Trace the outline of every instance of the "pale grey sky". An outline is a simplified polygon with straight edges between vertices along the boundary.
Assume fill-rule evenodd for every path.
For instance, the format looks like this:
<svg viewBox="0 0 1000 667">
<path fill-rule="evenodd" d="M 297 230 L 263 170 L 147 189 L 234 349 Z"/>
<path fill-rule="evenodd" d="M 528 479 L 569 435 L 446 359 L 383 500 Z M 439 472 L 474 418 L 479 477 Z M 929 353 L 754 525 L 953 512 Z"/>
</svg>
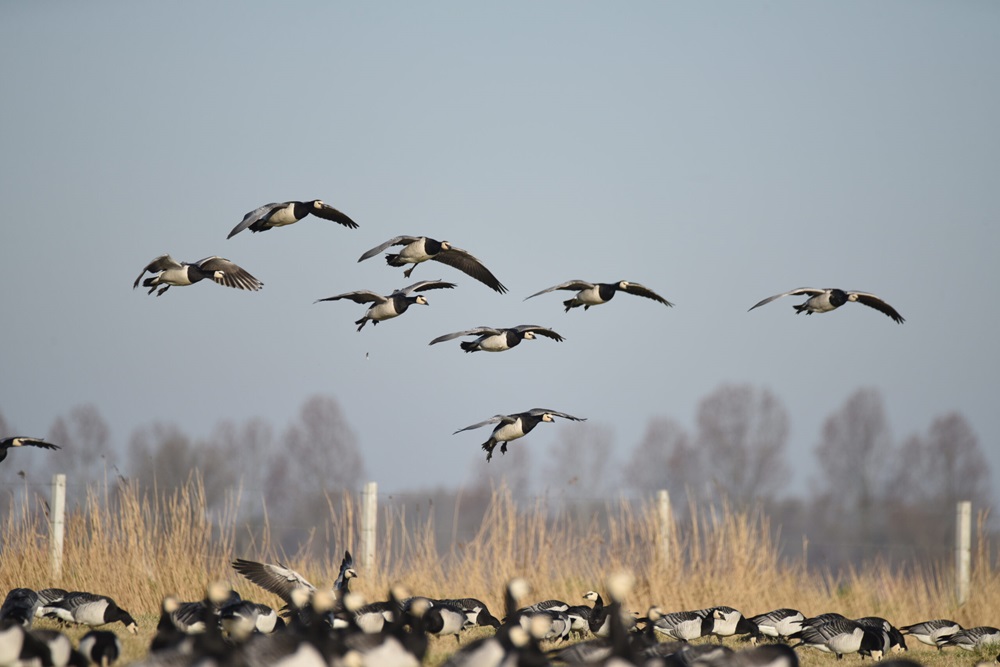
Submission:
<svg viewBox="0 0 1000 667">
<path fill-rule="evenodd" d="M 861 385 L 882 390 L 895 438 L 924 430 L 935 416 L 958 409 L 971 421 L 996 473 L 1000 468 L 998 316 L 990 297 L 1000 284 L 1000 6 L 995 2 L 879 2 L 133 3 L 20 2 L 0 6 L 0 187 L 6 218 L 0 229 L 3 330 L 0 357 L 0 411 L 23 434 L 45 434 L 55 417 L 86 401 L 96 404 L 122 444 L 135 427 L 161 419 L 202 437 L 221 419 L 265 418 L 281 428 L 312 393 L 338 399 L 360 440 L 370 477 L 392 490 L 465 481 L 487 431 L 451 436 L 452 431 L 495 414 L 549 406 L 611 427 L 624 460 L 653 416 L 670 415 L 692 428 L 698 400 L 725 381 L 771 388 L 791 412 L 790 460 L 807 466 L 824 418 Z M 312 301 L 352 289 L 390 290 L 411 283 L 379 259 L 355 263 L 361 252 L 397 234 L 427 234 L 476 253 L 511 290 L 504 297 L 444 265 L 421 265 L 412 277 L 455 280 L 458 289 L 429 293 L 430 306 L 356 333 L 362 305 Z M 215 253 L 234 260 L 266 284 L 259 294 L 202 284 L 150 298 L 131 284 L 146 262 L 165 251 L 189 262 Z M 747 314 L 758 299 L 802 285 L 867 290 L 882 296 L 908 319 L 902 326 L 859 304 L 822 316 L 795 316 L 789 297 Z M 315 219 L 260 234 L 226 235 L 244 213 L 268 201 L 321 198 L 355 218 L 358 231 Z M 629 295 L 587 312 L 562 313 L 562 293 L 521 300 L 540 289 L 572 278 L 640 281 L 677 304 L 673 310 Z M 534 341 L 508 353 L 465 355 L 456 343 L 426 346 L 437 335 L 478 325 L 551 325 L 567 342 Z M 547 448 L 562 426 L 547 425 L 514 446 Z"/>
</svg>

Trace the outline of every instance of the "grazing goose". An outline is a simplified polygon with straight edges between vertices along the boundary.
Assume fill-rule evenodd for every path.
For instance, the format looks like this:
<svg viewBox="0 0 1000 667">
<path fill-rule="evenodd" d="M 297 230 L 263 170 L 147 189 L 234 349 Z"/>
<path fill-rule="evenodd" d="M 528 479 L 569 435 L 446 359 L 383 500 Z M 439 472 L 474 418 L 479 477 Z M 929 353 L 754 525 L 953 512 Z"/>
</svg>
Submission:
<svg viewBox="0 0 1000 667">
<path fill-rule="evenodd" d="M 158 297 L 172 286 L 188 286 L 208 278 L 221 285 L 245 290 L 256 291 L 262 289 L 263 283 L 231 261 L 217 256 L 211 256 L 193 263 L 179 262 L 166 253 L 151 261 L 143 270 L 134 282 L 133 289 L 137 288 L 140 281 L 147 272 L 157 274 L 143 281 L 143 287 L 149 287 L 148 295 L 156 291 Z M 163 285 L 157 292 L 156 287 Z"/>
<path fill-rule="evenodd" d="M 664 614 L 654 622 L 654 632 L 680 641 L 687 642 L 705 635 L 710 627 L 711 618 L 697 611 L 682 611 Z"/>
<path fill-rule="evenodd" d="M 736 635 L 757 634 L 758 630 L 757 626 L 743 616 L 741 612 L 731 607 L 725 606 L 712 607 L 710 617 L 712 621 L 709 625 L 708 634 L 716 636 L 721 644 L 723 638 Z"/>
<path fill-rule="evenodd" d="M 929 645 L 934 646 L 940 651 L 942 641 L 963 629 L 961 625 L 953 621 L 945 619 L 935 619 L 906 626 L 899 627 L 902 634 L 912 636 L 920 642 Z"/>
<path fill-rule="evenodd" d="M 804 615 L 798 610 L 787 608 L 781 608 L 748 619 L 756 625 L 761 635 L 774 638 L 786 638 L 802 629 L 802 623 L 805 619 Z"/>
<path fill-rule="evenodd" d="M 520 344 L 522 340 L 533 340 L 539 335 L 561 342 L 565 339 L 553 330 L 536 325 L 521 325 L 509 328 L 480 327 L 444 335 L 433 339 L 428 345 L 432 345 L 465 336 L 476 336 L 476 340 L 460 342 L 460 347 L 467 353 L 479 351 L 494 352 L 500 352 L 508 350 Z"/>
<path fill-rule="evenodd" d="M 136 634 L 138 630 L 137 623 L 127 611 L 120 608 L 114 600 L 107 596 L 84 592 L 71 592 L 61 600 L 51 603 L 45 607 L 46 615 L 55 617 L 63 621 L 94 627 L 116 622 L 121 622 L 129 632 Z"/>
<path fill-rule="evenodd" d="M 483 627 L 490 627 L 499 628 L 501 624 L 499 620 L 492 615 L 485 603 L 475 598 L 459 598 L 455 599 L 441 599 L 434 601 L 434 605 L 439 603 L 457 606 L 463 609 L 468 619 L 468 624 L 477 625 Z"/>
<path fill-rule="evenodd" d="M 108 667 L 115 663 L 121 654 L 121 642 L 113 632 L 108 631 L 92 630 L 83 636 L 79 642 L 78 649 L 83 656 L 93 664 Z"/>
<path fill-rule="evenodd" d="M 586 311 L 592 306 L 600 305 L 606 303 L 612 299 L 619 290 L 635 295 L 651 299 L 670 307 L 675 305 L 641 284 L 622 280 L 616 283 L 593 283 L 581 280 L 572 280 L 542 290 L 525 298 L 525 300 L 550 292 L 558 290 L 574 290 L 578 293 L 572 298 L 563 302 L 566 312 L 573 308 L 583 306 Z"/>
<path fill-rule="evenodd" d="M 821 289 L 817 288 L 800 288 L 769 297 L 752 306 L 749 311 L 782 297 L 798 295 L 810 295 L 809 299 L 803 303 L 793 306 L 796 312 L 808 314 L 830 312 L 849 302 L 858 302 L 880 311 L 898 323 L 904 323 L 904 319 L 895 309 L 876 295 L 864 292 L 853 291 L 849 292 L 834 288 Z"/>
<path fill-rule="evenodd" d="M 439 636 L 453 635 L 457 644 L 461 644 L 460 633 L 468 622 L 468 618 L 463 608 L 436 600 L 427 610 L 423 617 L 426 632 Z"/>
<path fill-rule="evenodd" d="M 410 296 L 412 292 L 420 292 L 435 289 L 451 289 L 455 287 L 455 283 L 450 283 L 439 280 L 425 280 L 395 291 L 387 297 L 368 290 L 363 290 L 346 293 L 318 300 L 314 303 L 346 299 L 359 303 L 374 303 L 368 309 L 363 317 L 355 322 L 358 326 L 359 332 L 369 320 L 375 325 L 381 321 L 397 317 L 405 312 L 411 304 L 429 305 L 424 295 Z"/>
<path fill-rule="evenodd" d="M 404 276 L 408 278 L 417 264 L 431 260 L 437 261 L 457 269 L 500 293 L 505 293 L 507 289 L 480 261 L 470 253 L 454 246 L 446 241 L 438 241 L 424 236 L 397 236 L 365 252 L 357 261 L 360 262 L 375 256 L 390 246 L 405 246 L 398 254 L 386 254 L 386 261 L 390 266 L 401 267 L 411 263 L 413 266 L 404 271 Z"/>
<path fill-rule="evenodd" d="M 585 418 L 580 418 L 564 413 L 548 409 L 536 408 L 526 412 L 504 415 L 497 415 L 486 420 L 455 431 L 454 434 L 474 429 L 490 424 L 498 424 L 493 430 L 489 439 L 482 445 L 482 449 L 487 452 L 486 462 L 491 461 L 493 450 L 498 443 L 502 443 L 500 451 L 503 455 L 507 452 L 507 442 L 523 437 L 541 422 L 553 422 L 555 416 L 575 421 L 585 421 Z"/>
<path fill-rule="evenodd" d="M 23 588 L 16 588 L 9 591 L 0 609 L 0 622 L 15 623 L 25 628 L 30 629 L 41 605 L 38 594 L 33 589 Z"/>
<path fill-rule="evenodd" d="M 882 633 L 884 642 L 884 653 L 888 653 L 890 649 L 894 652 L 907 651 L 905 639 L 901 632 L 886 619 L 881 617 L 870 616 L 855 619 L 856 622 Z"/>
<path fill-rule="evenodd" d="M 266 231 L 275 227 L 285 226 L 295 223 L 311 214 L 317 217 L 335 222 L 349 228 L 358 228 L 358 224 L 353 221 L 349 216 L 319 200 L 310 201 L 290 201 L 279 203 L 269 203 L 247 213 L 239 224 L 234 227 L 226 238 L 231 238 L 238 233 L 248 228 L 253 232 L 259 232 Z"/>
<path fill-rule="evenodd" d="M 198 601 L 181 602 L 176 610 L 170 612 L 171 619 L 176 627 L 187 634 L 197 634 L 206 631 L 206 618 L 217 624 L 222 607 L 240 602 L 241 598 L 235 590 L 228 590 L 228 597 L 217 603 L 206 598 Z"/>
<path fill-rule="evenodd" d="M 837 654 L 839 660 L 845 654 L 853 653 L 870 654 L 874 660 L 881 660 L 884 643 L 882 639 L 876 631 L 846 618 L 833 620 L 819 625 L 803 627 L 797 638 L 801 641 L 792 648 L 803 646 L 814 648 L 824 652 Z"/>
<path fill-rule="evenodd" d="M 981 626 L 961 630 L 941 640 L 940 646 L 944 647 L 951 646 L 956 646 L 962 649 L 970 651 L 976 650 L 978 647 L 993 644 L 1000 644 L 1000 629 L 989 626 Z"/>
<path fill-rule="evenodd" d="M 19 436 L 5 438 L 0 441 L 0 461 L 2 461 L 7 457 L 9 449 L 24 446 L 30 446 L 53 450 L 59 450 L 59 446 L 49 443 L 41 439 Z"/>
</svg>

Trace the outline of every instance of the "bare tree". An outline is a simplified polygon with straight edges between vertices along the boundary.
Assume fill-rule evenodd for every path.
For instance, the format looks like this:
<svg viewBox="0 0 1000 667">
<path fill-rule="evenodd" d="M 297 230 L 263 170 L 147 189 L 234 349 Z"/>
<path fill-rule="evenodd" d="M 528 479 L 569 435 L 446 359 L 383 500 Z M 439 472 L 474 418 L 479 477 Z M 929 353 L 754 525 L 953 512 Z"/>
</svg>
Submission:
<svg viewBox="0 0 1000 667">
<path fill-rule="evenodd" d="M 570 499 L 585 499 L 600 498 L 617 478 L 611 462 L 613 435 L 609 427 L 593 424 L 566 424 L 559 432 L 558 438 L 549 449 L 549 463 L 546 469 L 547 484 L 554 490 L 562 492 Z"/>
<path fill-rule="evenodd" d="M 756 499 L 769 499 L 780 487 L 787 474 L 784 453 L 788 434 L 789 422 L 787 412 L 777 397 L 767 389 L 757 389 L 749 385 L 724 385 L 705 397 L 700 403 L 697 418 L 698 430 L 697 443 L 708 478 L 714 484 L 716 491 L 741 504 L 747 504 Z"/>
<path fill-rule="evenodd" d="M 330 397 L 317 395 L 306 400 L 300 411 L 298 420 L 288 427 L 283 436 L 281 449 L 272 453 L 268 464 L 269 472 L 266 485 L 270 495 L 287 494 L 289 489 L 318 494 L 333 490 L 358 489 L 363 477 L 363 463 L 355 435 L 349 426 L 336 400 Z"/>
<path fill-rule="evenodd" d="M 87 404 L 72 409 L 67 417 L 58 416 L 49 429 L 49 440 L 61 446 L 60 458 L 64 469 L 72 472 L 72 481 L 76 484 L 90 484 L 104 481 L 109 470 L 117 466 L 117 452 L 111 447 L 111 434 L 109 426 L 95 405 Z"/>
<path fill-rule="evenodd" d="M 261 500 L 265 495 L 266 482 L 269 472 L 267 464 L 268 460 L 277 453 L 273 429 L 269 423 L 259 418 L 253 418 L 240 425 L 230 421 L 219 422 L 213 430 L 210 440 L 223 454 L 229 462 L 236 479 L 242 490 L 241 502 L 248 510 L 257 511 L 261 509 Z"/>
<path fill-rule="evenodd" d="M 684 493 L 690 488 L 701 486 L 704 479 L 699 451 L 691 445 L 689 436 L 681 425 L 671 418 L 662 417 L 650 420 L 642 440 L 636 447 L 623 471 L 624 485 L 642 493 L 649 493 L 665 488 L 675 495 Z"/>
</svg>

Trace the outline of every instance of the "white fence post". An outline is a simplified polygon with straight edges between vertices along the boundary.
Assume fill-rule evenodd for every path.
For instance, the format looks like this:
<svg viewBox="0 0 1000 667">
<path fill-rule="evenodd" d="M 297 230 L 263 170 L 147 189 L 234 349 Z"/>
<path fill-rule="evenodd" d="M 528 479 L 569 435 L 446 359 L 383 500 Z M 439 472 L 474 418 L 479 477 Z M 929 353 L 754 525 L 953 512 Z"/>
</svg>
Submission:
<svg viewBox="0 0 1000 667">
<path fill-rule="evenodd" d="M 956 508 L 956 544 L 955 548 L 956 566 L 956 597 L 959 605 L 965 604 L 968 600 L 970 585 L 971 546 L 971 501 L 959 501 Z"/>
<path fill-rule="evenodd" d="M 667 490 L 659 490 L 657 493 L 657 501 L 659 528 L 659 553 L 663 564 L 666 565 L 669 561 L 672 520 L 669 494 Z"/>
<path fill-rule="evenodd" d="M 372 573 L 374 565 L 376 544 L 377 500 L 377 482 L 367 482 L 364 487 L 362 498 L 361 554 L 362 565 L 366 573 Z"/>
<path fill-rule="evenodd" d="M 52 480 L 49 520 L 50 536 L 51 566 L 53 577 L 57 581 L 61 578 L 62 572 L 63 549 L 65 524 L 65 501 L 66 479 L 65 474 L 54 474 Z"/>
</svg>

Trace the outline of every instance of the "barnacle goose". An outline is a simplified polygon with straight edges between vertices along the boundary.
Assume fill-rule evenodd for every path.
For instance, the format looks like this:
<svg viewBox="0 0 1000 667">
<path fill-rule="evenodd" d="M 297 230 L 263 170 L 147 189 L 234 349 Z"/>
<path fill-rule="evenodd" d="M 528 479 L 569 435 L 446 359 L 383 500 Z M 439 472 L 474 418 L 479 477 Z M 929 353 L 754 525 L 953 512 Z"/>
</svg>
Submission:
<svg viewBox="0 0 1000 667">
<path fill-rule="evenodd" d="M 472 254 L 445 241 L 439 241 L 423 236 L 397 236 L 365 252 L 357 261 L 360 262 L 373 257 L 391 246 L 405 246 L 399 253 L 386 255 L 386 261 L 390 266 L 401 267 L 410 264 L 414 265 L 404 271 L 404 277 L 408 278 L 417 264 L 431 260 L 437 261 L 457 269 L 500 293 L 505 293 L 508 289 Z"/>
<path fill-rule="evenodd" d="M 439 336 L 431 341 L 429 345 L 447 341 L 466 336 L 476 336 L 475 340 L 460 342 L 461 349 L 468 353 L 479 351 L 494 352 L 500 352 L 509 350 L 520 344 L 522 340 L 533 340 L 540 335 L 561 342 L 565 339 L 554 330 L 537 325 L 520 325 L 515 327 L 507 328 L 480 327 Z"/>
<path fill-rule="evenodd" d="M 749 311 L 786 296 L 803 295 L 811 295 L 804 303 L 793 306 L 797 314 L 803 312 L 807 314 L 830 312 L 849 302 L 857 302 L 875 309 L 886 315 L 901 325 L 905 320 L 895 309 L 879 297 L 871 293 L 855 291 L 846 291 L 834 288 L 807 288 L 796 289 L 769 297 L 752 306 Z"/>
<path fill-rule="evenodd" d="M 30 629 L 41 605 L 40 598 L 34 590 L 27 588 L 15 588 L 9 591 L 0 609 L 0 622 L 13 622 Z"/>
<path fill-rule="evenodd" d="M 226 238 L 231 238 L 238 233 L 249 228 L 251 232 L 261 232 L 277 227 L 290 225 L 301 220 L 310 214 L 323 219 L 333 221 L 339 224 L 352 229 L 358 228 L 358 224 L 345 214 L 320 200 L 309 201 L 290 201 L 279 203 L 269 203 L 247 213 L 239 224 L 234 227 Z"/>
<path fill-rule="evenodd" d="M 138 287 L 140 281 L 147 272 L 156 274 L 142 282 L 143 286 L 149 288 L 148 295 L 156 291 L 159 297 L 172 286 L 189 286 L 207 278 L 221 285 L 245 290 L 258 291 L 263 287 L 263 283 L 239 266 L 227 259 L 216 256 L 210 256 L 193 263 L 180 262 L 165 253 L 151 261 L 136 278 L 132 289 Z"/>
<path fill-rule="evenodd" d="M 119 607 L 117 603 L 111 597 L 87 592 L 71 592 L 63 598 L 44 607 L 46 616 L 52 616 L 67 622 L 96 627 L 111 623 L 121 622 L 132 635 L 138 633 L 138 627 L 136 622 L 129 612 Z"/>
<path fill-rule="evenodd" d="M 78 649 L 83 656 L 92 663 L 104 667 L 108 667 L 116 662 L 122 651 L 121 642 L 112 631 L 92 630 L 85 634 L 79 642 Z"/>
<path fill-rule="evenodd" d="M 369 290 L 354 291 L 316 300 L 315 303 L 345 299 L 358 303 L 369 303 L 373 304 L 368 308 L 363 317 L 353 323 L 358 325 L 357 331 L 361 331 L 367 322 L 371 321 L 375 327 L 379 322 L 401 316 L 412 304 L 428 305 L 427 299 L 421 294 L 410 296 L 414 292 L 421 292 L 434 289 L 451 289 L 455 287 L 455 283 L 450 283 L 439 280 L 424 280 L 394 291 L 388 295 L 382 295 Z"/>
<path fill-rule="evenodd" d="M 7 457 L 9 449 L 24 446 L 30 446 L 52 450 L 59 450 L 61 447 L 47 442 L 42 439 L 20 436 L 14 436 L 0 440 L 0 461 L 2 461 Z"/>
<path fill-rule="evenodd" d="M 491 461 L 493 451 L 497 444 L 501 444 L 501 454 L 505 454 L 507 450 L 507 443 L 524 436 L 532 430 L 541 422 L 553 422 L 555 416 L 575 421 L 585 421 L 585 418 L 579 418 L 565 413 L 543 408 L 536 408 L 526 412 L 503 415 L 497 415 L 481 422 L 457 430 L 452 435 L 465 431 L 479 428 L 488 424 L 498 424 L 493 430 L 489 439 L 481 445 L 482 449 L 487 452 L 486 461 Z"/>
<path fill-rule="evenodd" d="M 793 645 L 793 649 L 804 646 L 835 654 L 839 657 L 851 653 L 859 653 L 870 656 L 875 660 L 881 660 L 884 648 L 884 641 L 877 631 L 845 618 L 839 618 L 822 624 L 805 626 L 796 636 L 800 643 Z"/>
<path fill-rule="evenodd" d="M 586 312 L 591 306 L 601 305 L 608 302 L 620 291 L 654 300 L 669 307 L 675 305 L 650 289 L 638 283 L 623 280 L 615 283 L 593 283 L 581 280 L 571 280 L 542 290 L 525 298 L 525 300 L 550 292 L 558 290 L 574 290 L 578 293 L 572 298 L 563 302 L 566 313 L 573 308 L 582 306 Z"/>
<path fill-rule="evenodd" d="M 942 641 L 963 629 L 961 625 L 951 620 L 945 619 L 934 619 L 898 628 L 902 634 L 912 636 L 920 642 L 935 647 L 940 651 Z"/>
<path fill-rule="evenodd" d="M 1000 629 L 989 626 L 979 626 L 961 630 L 945 638 L 940 641 L 940 647 L 956 646 L 965 650 L 971 651 L 981 646 L 993 644 L 1000 644 Z"/>
<path fill-rule="evenodd" d="M 800 611 L 789 608 L 780 608 L 769 612 L 752 617 L 748 620 L 756 625 L 761 635 L 774 638 L 785 638 L 800 631 L 805 617 Z"/>
</svg>

